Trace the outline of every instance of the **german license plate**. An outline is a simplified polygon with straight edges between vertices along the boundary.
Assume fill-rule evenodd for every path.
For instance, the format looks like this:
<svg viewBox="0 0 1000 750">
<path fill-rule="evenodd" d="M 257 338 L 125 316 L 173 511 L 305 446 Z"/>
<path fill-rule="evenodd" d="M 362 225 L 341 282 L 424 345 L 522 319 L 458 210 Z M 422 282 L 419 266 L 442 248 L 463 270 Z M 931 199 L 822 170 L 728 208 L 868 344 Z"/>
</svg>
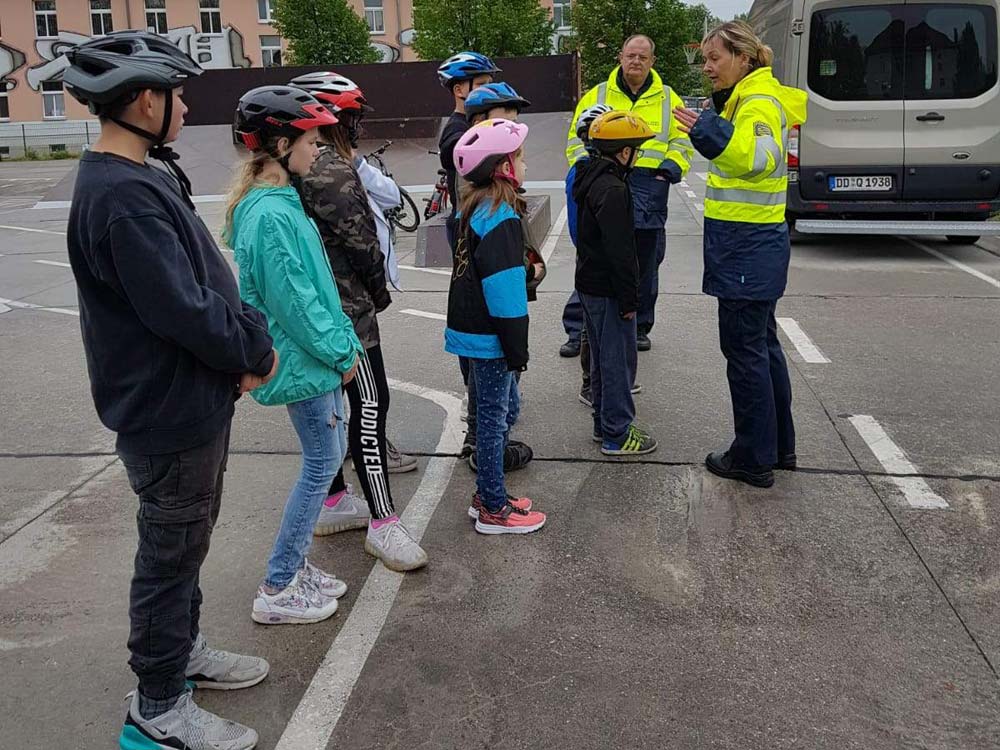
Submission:
<svg viewBox="0 0 1000 750">
<path fill-rule="evenodd" d="M 869 175 L 867 176 L 829 176 L 829 191 L 834 192 L 885 192 L 893 190 L 893 176 Z"/>
</svg>

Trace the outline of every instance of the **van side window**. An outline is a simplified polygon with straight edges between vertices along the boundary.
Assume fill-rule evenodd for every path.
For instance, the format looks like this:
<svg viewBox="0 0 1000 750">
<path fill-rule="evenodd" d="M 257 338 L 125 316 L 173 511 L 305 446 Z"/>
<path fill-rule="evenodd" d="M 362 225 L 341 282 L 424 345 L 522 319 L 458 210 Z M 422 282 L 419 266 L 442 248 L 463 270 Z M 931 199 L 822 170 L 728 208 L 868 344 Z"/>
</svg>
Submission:
<svg viewBox="0 0 1000 750">
<path fill-rule="evenodd" d="M 998 75 L 997 23 L 996 10 L 989 5 L 915 4 L 845 7 L 815 12 L 812 16 L 809 35 L 808 86 L 818 95 L 837 101 L 915 100 L 972 98 L 983 94 L 996 84 Z"/>
<path fill-rule="evenodd" d="M 977 97 L 996 85 L 998 64 L 996 15 L 994 7 L 975 5 L 908 5 L 907 9 L 908 19 L 906 36 L 905 95 L 907 99 L 961 99 Z"/>
<path fill-rule="evenodd" d="M 816 93 L 831 100 L 848 101 L 898 100 L 903 98 L 903 48 L 904 36 L 903 5 L 897 6 L 869 6 L 835 9 L 813 13 L 810 26 L 808 76 L 809 87 Z"/>
</svg>

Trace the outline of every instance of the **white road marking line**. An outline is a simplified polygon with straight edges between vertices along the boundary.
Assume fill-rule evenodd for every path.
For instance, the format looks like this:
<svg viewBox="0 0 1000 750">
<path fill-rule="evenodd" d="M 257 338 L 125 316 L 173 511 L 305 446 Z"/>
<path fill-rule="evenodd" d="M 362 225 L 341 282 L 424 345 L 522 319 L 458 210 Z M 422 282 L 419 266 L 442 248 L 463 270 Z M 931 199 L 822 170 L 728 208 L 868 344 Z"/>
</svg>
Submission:
<svg viewBox="0 0 1000 750">
<path fill-rule="evenodd" d="M 568 216 L 567 208 L 565 205 L 561 210 L 555 222 L 552 226 L 541 249 L 541 255 L 546 264 L 547 264 L 566 225 Z"/>
<path fill-rule="evenodd" d="M 686 190 L 685 193 L 686 194 L 688 198 L 694 199 L 698 198 L 695 192 L 691 190 Z"/>
<path fill-rule="evenodd" d="M 56 231 L 32 228 L 7 225 L 0 225 L 0 229 L 33 233 L 38 233 L 55 235 L 60 236 L 65 236 L 66 232 L 60 232 Z"/>
<path fill-rule="evenodd" d="M 404 309 L 399 312 L 408 315 L 436 320 L 446 321 L 448 316 L 440 314 L 412 309 Z"/>
<path fill-rule="evenodd" d="M 528 181 L 522 186 L 528 190 L 560 190 L 565 188 L 565 182 L 561 180 L 554 180 L 550 181 Z M 225 202 L 227 195 L 221 194 L 192 195 L 192 201 L 196 204 L 208 204 Z M 63 209 L 71 207 L 71 201 L 39 201 L 31 207 L 36 210 L 53 209 Z M 427 184 L 400 186 L 409 193 L 431 193 L 437 185 Z"/>
<path fill-rule="evenodd" d="M 696 172 L 695 174 L 702 180 L 707 182 L 708 174 L 709 173 L 703 172 Z"/>
<path fill-rule="evenodd" d="M 886 471 L 892 474 L 919 474 L 917 468 L 911 463 L 902 450 L 891 439 L 875 418 L 869 415 L 853 415 L 849 420 Z M 901 491 L 911 507 L 922 509 L 941 509 L 950 507 L 946 501 L 932 490 L 924 479 L 918 476 L 902 477 L 891 477 L 893 482 Z"/>
<path fill-rule="evenodd" d="M 410 265 L 399 265 L 398 268 L 404 270 L 415 271 L 441 275 L 450 276 L 452 275 L 452 271 L 447 269 L 437 268 L 418 267 Z"/>
<path fill-rule="evenodd" d="M 325 750 L 385 622 L 405 575 L 390 571 L 377 561 L 360 592 L 346 621 L 313 677 L 276 746 L 276 750 Z M 428 523 L 447 487 L 457 462 L 455 458 L 434 457 L 427 463 L 422 480 L 401 518 L 411 535 L 418 543 L 424 534 Z M 445 410 L 444 428 L 436 448 L 436 453 L 456 453 L 461 445 L 460 428 L 461 400 L 453 395 L 390 379 L 390 388 L 433 401 Z"/>
<path fill-rule="evenodd" d="M 35 260 L 34 263 L 45 265 L 67 268 L 71 268 L 71 265 L 68 263 L 55 261 L 41 260 Z"/>
<path fill-rule="evenodd" d="M 0 313 L 7 312 L 12 308 L 23 309 L 36 310 L 79 317 L 79 312 L 71 309 L 44 306 L 12 300 L 4 298 L 0 298 L 0 307 L 4 308 Z"/>
<path fill-rule="evenodd" d="M 941 252 L 918 241 L 906 238 L 909 243 L 929 254 L 997 288 L 1000 288 L 1000 281 L 942 253 Z"/>
<path fill-rule="evenodd" d="M 685 180 L 681 180 L 677 185 L 681 188 L 688 188 L 690 187 L 689 183 Z"/>
<path fill-rule="evenodd" d="M 695 206 L 696 210 L 701 211 L 699 212 L 704 212 L 705 209 L 704 204 L 700 203 L 696 203 Z"/>
<path fill-rule="evenodd" d="M 776 319 L 785 334 L 795 347 L 806 363 L 815 364 L 827 364 L 831 361 L 823 354 L 795 320 L 791 318 L 783 317 Z"/>
</svg>

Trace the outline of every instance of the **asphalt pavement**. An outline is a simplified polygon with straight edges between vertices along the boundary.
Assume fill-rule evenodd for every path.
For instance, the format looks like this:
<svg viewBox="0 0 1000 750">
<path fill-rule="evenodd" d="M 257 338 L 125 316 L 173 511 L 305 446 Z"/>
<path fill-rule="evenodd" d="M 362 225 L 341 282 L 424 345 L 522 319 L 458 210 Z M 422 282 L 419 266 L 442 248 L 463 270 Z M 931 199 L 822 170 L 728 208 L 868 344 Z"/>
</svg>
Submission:
<svg viewBox="0 0 1000 750">
<path fill-rule="evenodd" d="M 1000 747 L 1000 554 L 996 540 L 1000 521 L 1000 387 L 994 374 L 1000 348 L 1000 245 L 988 241 L 962 248 L 935 238 L 808 237 L 794 245 L 788 293 L 778 306 L 792 376 L 800 471 L 780 474 L 770 491 L 727 482 L 706 474 L 701 461 L 731 439 L 732 421 L 713 299 L 701 294 L 701 229 L 706 165 L 700 161 L 673 193 L 652 351 L 639 354 L 638 418 L 660 441 L 660 450 L 641 460 L 609 460 L 591 443 L 589 411 L 578 402 L 579 360 L 559 358 L 561 309 L 572 287 L 573 256 L 560 189 L 549 187 L 555 223 L 545 244 L 551 271 L 531 309 L 531 364 L 521 383 L 525 406 L 514 436 L 534 446 L 535 462 L 509 478 L 512 492 L 530 495 L 550 519 L 543 532 L 520 539 L 476 536 L 465 513 L 474 485 L 474 474 L 458 458 L 462 388 L 457 362 L 441 349 L 448 273 L 403 269 L 404 288 L 381 318 L 386 365 L 393 382 L 390 434 L 399 447 L 420 457 L 420 472 L 393 477 L 393 493 L 432 559 L 427 569 L 401 577 L 364 554 L 361 531 L 316 540 L 310 555 L 351 587 L 334 619 L 314 626 L 267 628 L 249 620 L 252 598 L 300 460 L 286 412 L 244 399 L 238 404 L 223 509 L 202 578 L 205 595 L 203 630 L 213 645 L 267 656 L 273 668 L 266 682 L 245 692 L 196 694 L 200 704 L 259 730 L 262 748 L 459 748 L 987 749 Z M 127 588 L 135 546 L 135 499 L 90 400 L 72 277 L 66 264 L 65 207 L 32 208 L 66 199 L 57 189 L 72 164 L 0 165 L 0 689 L 0 748 L 113 747 L 133 678 L 127 666 Z M 429 183 L 434 160 L 411 143 L 403 184 Z M 554 145 L 528 176 L 542 186 L 560 178 Z M 209 226 L 217 231 L 224 207 L 218 201 L 198 204 Z M 413 237 L 402 236 L 401 264 L 412 264 Z"/>
</svg>

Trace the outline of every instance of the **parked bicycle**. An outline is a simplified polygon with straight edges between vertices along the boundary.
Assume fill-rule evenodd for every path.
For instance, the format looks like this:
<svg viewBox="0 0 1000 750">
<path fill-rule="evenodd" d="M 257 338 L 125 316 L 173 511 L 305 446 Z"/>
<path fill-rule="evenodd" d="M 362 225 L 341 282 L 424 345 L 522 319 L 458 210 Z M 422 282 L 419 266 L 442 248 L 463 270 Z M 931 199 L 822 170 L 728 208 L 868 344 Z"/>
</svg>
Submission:
<svg viewBox="0 0 1000 750">
<path fill-rule="evenodd" d="M 411 233 L 416 230 L 420 222 L 420 215 L 414 201 L 407 191 L 399 186 L 401 201 L 398 207 L 385 210 L 384 214 L 394 234 L 395 227 Z M 392 175 L 382 158 L 383 154 L 393 145 L 393 141 L 387 140 L 383 145 L 365 157 L 368 162 L 386 176 L 392 179 Z"/>
<path fill-rule="evenodd" d="M 447 211 L 449 199 L 447 185 L 447 172 L 442 169 L 438 169 L 438 180 L 434 187 L 430 198 L 424 198 L 425 205 L 424 219 L 429 220 L 434 216 Z M 427 151 L 432 155 L 439 155 L 439 151 Z"/>
</svg>

